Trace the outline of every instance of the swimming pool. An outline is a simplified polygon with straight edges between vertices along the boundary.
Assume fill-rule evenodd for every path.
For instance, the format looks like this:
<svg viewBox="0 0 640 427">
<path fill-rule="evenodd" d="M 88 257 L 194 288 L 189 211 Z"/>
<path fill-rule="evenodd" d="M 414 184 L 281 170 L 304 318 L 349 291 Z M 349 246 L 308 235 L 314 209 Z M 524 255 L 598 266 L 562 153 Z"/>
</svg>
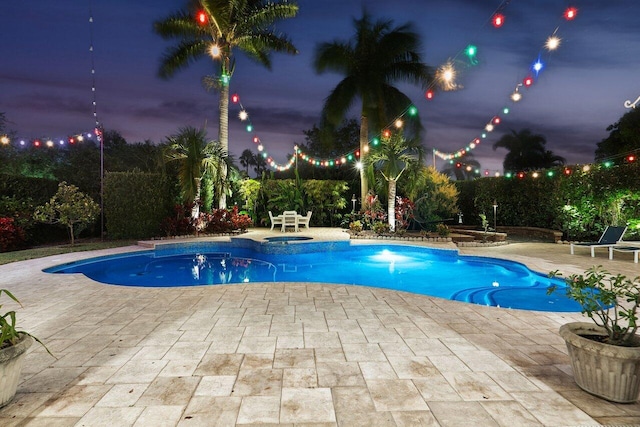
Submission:
<svg viewBox="0 0 640 427">
<path fill-rule="evenodd" d="M 532 271 L 520 263 L 492 258 L 459 255 L 457 250 L 428 248 L 419 246 L 366 244 L 351 245 L 349 241 L 278 244 L 235 238 L 228 242 L 173 244 L 160 245 L 154 250 L 94 258 L 55 266 L 44 270 L 49 273 L 81 273 L 98 282 L 115 285 L 153 287 L 164 287 L 266 282 L 309 282 L 372 286 L 491 306 L 543 311 L 570 312 L 580 311 L 580 307 L 560 292 L 547 296 L 547 288 L 553 283 L 563 290 L 564 282 Z"/>
</svg>

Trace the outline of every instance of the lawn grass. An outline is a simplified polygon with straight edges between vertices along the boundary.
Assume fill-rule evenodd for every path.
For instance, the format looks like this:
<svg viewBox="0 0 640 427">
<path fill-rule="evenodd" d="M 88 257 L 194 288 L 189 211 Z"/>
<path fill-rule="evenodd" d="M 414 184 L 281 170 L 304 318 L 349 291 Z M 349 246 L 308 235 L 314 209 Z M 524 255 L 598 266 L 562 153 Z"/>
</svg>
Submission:
<svg viewBox="0 0 640 427">
<path fill-rule="evenodd" d="M 0 265 L 6 264 L 18 261 L 33 259 L 54 255 L 74 252 L 78 252 L 105 249 L 116 247 L 135 245 L 138 241 L 128 240 L 111 240 L 107 241 L 97 241 L 79 242 L 72 246 L 68 244 L 33 248 L 24 250 L 0 253 Z"/>
</svg>

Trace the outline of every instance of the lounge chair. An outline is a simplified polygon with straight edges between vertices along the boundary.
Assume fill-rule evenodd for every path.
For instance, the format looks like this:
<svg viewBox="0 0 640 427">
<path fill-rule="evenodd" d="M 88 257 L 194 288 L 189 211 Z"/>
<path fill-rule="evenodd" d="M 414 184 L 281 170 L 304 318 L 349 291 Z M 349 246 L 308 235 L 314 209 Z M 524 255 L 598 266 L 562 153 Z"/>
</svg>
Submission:
<svg viewBox="0 0 640 427">
<path fill-rule="evenodd" d="M 277 225 L 281 225 L 283 224 L 283 220 L 282 216 L 275 216 L 275 218 L 270 210 L 269 212 L 268 212 L 271 223 L 271 230 L 273 230 L 274 226 Z"/>
<path fill-rule="evenodd" d="M 300 226 L 304 225 L 308 230 L 310 221 L 312 215 L 312 211 L 308 211 L 306 216 L 299 215 L 298 218 L 298 225 Z"/>
<path fill-rule="evenodd" d="M 634 254 L 634 263 L 638 264 L 639 260 L 640 246 L 640 242 L 631 242 L 627 241 L 626 245 L 614 246 L 609 246 L 609 259 L 613 259 L 613 251 L 632 253 Z M 639 246 L 630 246 L 631 243 L 637 244 Z"/>
<path fill-rule="evenodd" d="M 585 247 L 589 247 L 591 251 L 591 257 L 595 257 L 595 249 L 600 247 L 609 248 L 620 244 L 620 242 L 626 230 L 627 226 L 607 226 L 607 227 L 597 242 L 593 242 L 573 243 L 570 244 L 570 252 L 573 256 L 574 252 L 574 246 Z"/>
</svg>

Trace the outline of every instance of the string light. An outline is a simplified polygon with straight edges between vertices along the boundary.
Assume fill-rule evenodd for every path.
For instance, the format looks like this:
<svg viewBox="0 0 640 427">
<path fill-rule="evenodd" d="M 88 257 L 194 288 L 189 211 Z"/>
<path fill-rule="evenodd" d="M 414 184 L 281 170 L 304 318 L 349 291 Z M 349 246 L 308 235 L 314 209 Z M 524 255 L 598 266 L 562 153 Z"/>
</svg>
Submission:
<svg viewBox="0 0 640 427">
<path fill-rule="evenodd" d="M 545 44 L 545 48 L 550 51 L 556 50 L 560 45 L 561 41 L 561 39 L 554 34 L 548 38 Z"/>
<path fill-rule="evenodd" d="M 492 21 L 492 23 L 495 28 L 499 28 L 503 26 L 504 24 L 505 16 L 499 13 L 497 13 L 493 16 Z"/>
<path fill-rule="evenodd" d="M 214 58 L 216 58 L 220 57 L 221 53 L 221 49 L 220 48 L 217 44 L 213 44 L 209 49 L 209 51 L 210 55 Z"/>
<path fill-rule="evenodd" d="M 439 83 L 439 87 L 440 87 L 445 91 L 450 91 L 458 89 L 459 87 L 455 81 L 457 74 L 453 62 L 449 61 L 437 69 L 435 75 L 435 80 Z"/>
<path fill-rule="evenodd" d="M 94 133 L 90 132 L 76 134 L 63 138 L 40 138 L 28 139 L 22 138 L 17 141 L 17 145 L 23 148 L 27 146 L 39 147 L 42 146 L 42 140 L 45 141 L 44 145 L 50 148 L 57 146 L 63 147 L 69 145 L 75 145 L 76 142 L 83 142 L 85 139 L 85 134 L 87 138 L 92 138 L 95 132 Z M 13 144 L 15 140 L 6 135 L 0 135 L 0 145 L 4 146 L 8 146 Z M 54 139 L 58 141 L 56 145 Z"/>
<path fill-rule="evenodd" d="M 569 7 L 565 10 L 564 14 L 564 18 L 568 21 L 575 19 L 575 18 L 577 15 L 578 10 L 574 7 Z"/>
<path fill-rule="evenodd" d="M 436 71 L 436 78 L 443 87 L 449 87 L 445 77 L 450 75 L 455 78 L 455 70 L 451 61 L 450 60 Z M 474 142 L 452 153 L 444 153 L 434 148 L 434 154 L 444 160 L 447 160 L 459 157 L 465 152 L 477 147 L 480 141 Z M 522 81 L 522 83 L 518 83 L 512 92 L 509 97 L 512 102 L 516 103 L 522 100 L 522 94 L 519 90 L 520 87 L 529 87 L 533 85 L 535 79 L 531 76 L 526 76 Z M 556 28 L 551 36 L 547 38 L 543 47 L 550 51 L 556 50 L 560 45 L 561 38 L 556 35 L 558 28 Z M 500 27 L 504 22 L 504 16 L 501 12 L 508 1 L 502 4 L 492 17 L 493 26 L 498 21 Z M 544 63 L 539 55 L 532 65 L 531 69 L 537 77 L 544 68 Z M 493 120 L 485 125 L 484 132 L 491 132 L 495 130 L 495 126 L 501 123 L 499 120 L 496 124 Z M 565 17 L 568 20 L 574 19 L 577 11 L 575 8 L 570 8 L 565 11 Z M 504 115 L 509 113 L 509 109 L 504 106 L 503 111 Z M 432 99 L 428 92 L 424 95 L 428 99 Z M 631 101 L 625 103 L 625 106 L 631 106 Z M 485 139 L 487 135 L 483 133 L 480 138 Z M 466 55 L 469 51 L 469 45 L 465 50 Z M 475 48 L 470 51 L 475 53 Z M 448 75 L 447 71 L 453 73 Z"/>
</svg>

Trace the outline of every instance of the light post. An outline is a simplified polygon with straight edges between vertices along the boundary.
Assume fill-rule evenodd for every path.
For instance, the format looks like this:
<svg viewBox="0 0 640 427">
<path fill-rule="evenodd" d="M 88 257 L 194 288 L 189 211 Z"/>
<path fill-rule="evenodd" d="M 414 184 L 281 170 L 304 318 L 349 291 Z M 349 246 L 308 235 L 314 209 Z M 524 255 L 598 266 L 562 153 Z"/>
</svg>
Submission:
<svg viewBox="0 0 640 427">
<path fill-rule="evenodd" d="M 494 233 L 497 232 L 496 220 L 497 218 L 497 209 L 498 205 L 496 200 L 494 199 L 493 203 L 494 217 Z"/>
<path fill-rule="evenodd" d="M 352 199 L 351 199 L 353 207 L 352 208 L 352 213 L 355 213 L 356 202 L 357 200 L 355 193 L 352 195 Z"/>
</svg>

